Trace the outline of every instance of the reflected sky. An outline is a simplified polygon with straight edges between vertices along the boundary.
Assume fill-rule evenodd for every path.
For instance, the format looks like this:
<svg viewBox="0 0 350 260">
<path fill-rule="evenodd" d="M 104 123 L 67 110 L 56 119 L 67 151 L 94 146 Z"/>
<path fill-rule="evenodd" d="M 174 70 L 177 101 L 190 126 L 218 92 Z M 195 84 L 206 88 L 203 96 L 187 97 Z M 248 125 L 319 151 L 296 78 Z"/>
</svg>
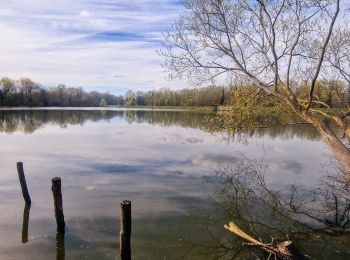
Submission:
<svg viewBox="0 0 350 260">
<path fill-rule="evenodd" d="M 268 166 L 266 182 L 275 187 L 293 184 L 313 187 L 327 170 L 329 150 L 310 126 L 280 126 L 244 134 L 228 141 L 220 134 L 211 134 L 208 119 L 212 114 L 180 111 L 90 110 L 43 110 L 7 111 L 1 110 L 0 115 L 0 251 L 1 259 L 45 259 L 54 259 L 56 255 L 55 223 L 51 190 L 51 178 L 58 176 L 62 178 L 64 210 L 67 228 L 65 239 L 65 259 L 114 259 L 118 255 L 119 203 L 126 198 L 132 201 L 133 223 L 132 245 L 134 259 L 175 259 L 182 258 L 197 259 L 198 255 L 189 255 L 181 239 L 186 235 L 200 236 L 196 231 L 196 225 L 185 220 L 195 211 L 207 211 L 207 186 L 203 185 L 203 177 L 215 175 L 215 171 L 240 165 L 244 157 L 265 161 Z M 29 191 L 32 201 L 29 219 L 28 242 L 22 245 L 23 203 L 15 165 L 19 161 L 23 161 Z"/>
</svg>

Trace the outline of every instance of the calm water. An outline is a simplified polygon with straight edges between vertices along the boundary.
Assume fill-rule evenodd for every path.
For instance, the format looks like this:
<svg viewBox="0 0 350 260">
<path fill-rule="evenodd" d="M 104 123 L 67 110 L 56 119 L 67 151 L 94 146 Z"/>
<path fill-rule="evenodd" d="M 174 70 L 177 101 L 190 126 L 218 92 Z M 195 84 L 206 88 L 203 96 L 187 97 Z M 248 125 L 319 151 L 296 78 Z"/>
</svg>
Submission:
<svg viewBox="0 0 350 260">
<path fill-rule="evenodd" d="M 315 195 L 311 209 L 306 212 L 315 216 L 333 221 L 333 211 L 325 209 L 323 195 L 314 191 L 325 190 L 325 177 L 334 171 L 329 164 L 329 150 L 314 130 L 306 125 L 277 127 L 246 133 L 230 138 L 221 133 L 211 133 L 210 114 L 178 111 L 121 110 L 32 110 L 0 111 L 0 259 L 118 259 L 119 209 L 120 202 L 125 199 L 131 200 L 133 218 L 132 251 L 134 259 L 224 259 L 232 257 L 256 259 L 255 253 L 241 245 L 241 241 L 223 229 L 223 225 L 232 219 L 250 234 L 264 238 L 269 243 L 272 235 L 284 240 L 286 233 L 290 234 L 302 251 L 318 259 L 350 257 L 347 226 L 339 233 L 324 227 L 312 217 L 299 216 L 287 210 L 282 217 L 253 196 L 232 204 L 229 187 L 219 192 L 222 178 L 218 178 L 217 171 L 242 168 L 247 159 L 261 161 L 264 166 L 264 186 L 283 193 L 284 198 L 297 197 L 311 193 Z M 56 236 L 51 187 L 51 178 L 61 176 L 63 184 L 63 200 L 67 231 L 64 239 Z M 29 212 L 24 206 L 16 170 L 16 161 L 23 161 L 32 204 Z M 255 192 L 266 192 L 250 178 L 245 177 L 244 181 L 235 179 L 238 188 L 243 189 L 248 186 Z M 269 219 L 271 229 L 257 223 Z M 333 192 L 339 200 L 339 207 L 343 206 L 340 199 L 347 196 Z M 25 235 L 28 223 L 28 242 Z M 241 215 L 250 217 L 243 220 Z M 349 216 L 345 214 L 343 223 Z"/>
</svg>

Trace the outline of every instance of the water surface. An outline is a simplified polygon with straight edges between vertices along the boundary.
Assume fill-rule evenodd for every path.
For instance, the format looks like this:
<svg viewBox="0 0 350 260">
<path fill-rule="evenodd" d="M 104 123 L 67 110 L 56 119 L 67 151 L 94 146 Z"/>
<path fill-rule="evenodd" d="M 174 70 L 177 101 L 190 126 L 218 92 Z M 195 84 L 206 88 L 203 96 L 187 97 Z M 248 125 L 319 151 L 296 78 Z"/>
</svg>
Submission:
<svg viewBox="0 0 350 260">
<path fill-rule="evenodd" d="M 262 161 L 267 168 L 264 178 L 269 187 L 280 189 L 292 185 L 308 190 L 316 189 L 320 183 L 320 179 L 333 169 L 328 165 L 330 153 L 314 129 L 307 125 L 289 126 L 278 126 L 267 129 L 262 129 L 228 138 L 222 133 L 213 134 L 208 120 L 213 114 L 183 111 L 137 110 L 56 109 L 22 110 L 0 110 L 0 259 L 102 259 L 114 259 L 118 257 L 119 206 L 123 199 L 131 199 L 133 219 L 132 252 L 134 259 L 207 259 L 231 257 L 235 248 L 227 248 L 227 244 L 234 243 L 241 245 L 240 241 L 223 229 L 223 224 L 229 220 L 213 206 L 211 195 L 216 189 L 206 183 L 207 178 L 216 176 L 216 171 L 240 166 L 246 158 Z M 51 178 L 61 176 L 63 185 L 63 200 L 67 231 L 64 239 L 56 237 L 51 186 Z M 25 209 L 16 172 L 17 161 L 23 161 L 32 204 L 30 210 Z M 330 246 L 327 254 L 340 257 L 347 255 L 346 248 Z M 311 246 L 309 254 L 320 258 L 317 248 L 324 245 L 323 239 Z M 250 251 L 243 248 L 235 257 L 239 258 L 254 258 Z M 28 224 L 28 241 L 23 239 Z M 348 239 L 347 235 L 343 235 L 340 244 Z M 301 248 L 307 245 L 300 239 Z"/>
</svg>

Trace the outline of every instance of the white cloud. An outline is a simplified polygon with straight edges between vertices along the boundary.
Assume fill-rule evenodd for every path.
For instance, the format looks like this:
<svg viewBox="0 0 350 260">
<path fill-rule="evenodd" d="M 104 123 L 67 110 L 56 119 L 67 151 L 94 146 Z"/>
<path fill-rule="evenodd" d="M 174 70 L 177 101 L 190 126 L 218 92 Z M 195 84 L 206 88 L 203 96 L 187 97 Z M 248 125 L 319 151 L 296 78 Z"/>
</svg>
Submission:
<svg viewBox="0 0 350 260">
<path fill-rule="evenodd" d="M 160 32 L 172 22 L 178 14 L 177 10 L 169 7 L 169 2 L 165 1 L 132 0 L 122 3 L 106 0 L 102 3 L 98 2 L 88 4 L 82 0 L 73 1 L 63 0 L 57 5 L 53 5 L 53 0 L 42 1 L 38 0 L 5 0 L 4 7 L 0 12 L 0 36 L 1 40 L 0 51 L 1 55 L 0 72 L 0 77 L 7 76 L 14 78 L 29 77 L 48 86 L 54 86 L 60 83 L 76 86 L 81 86 L 91 89 L 107 89 L 115 93 L 120 89 L 141 89 L 145 90 L 163 87 L 184 87 L 186 83 L 179 81 L 166 81 L 166 75 L 162 72 L 161 65 L 163 59 L 156 54 L 155 50 L 161 47 L 158 43 Z M 80 19 L 86 16 L 90 19 Z"/>
<path fill-rule="evenodd" d="M 79 16 L 84 17 L 90 17 L 91 13 L 89 11 L 85 10 L 81 10 L 79 13 Z"/>
</svg>

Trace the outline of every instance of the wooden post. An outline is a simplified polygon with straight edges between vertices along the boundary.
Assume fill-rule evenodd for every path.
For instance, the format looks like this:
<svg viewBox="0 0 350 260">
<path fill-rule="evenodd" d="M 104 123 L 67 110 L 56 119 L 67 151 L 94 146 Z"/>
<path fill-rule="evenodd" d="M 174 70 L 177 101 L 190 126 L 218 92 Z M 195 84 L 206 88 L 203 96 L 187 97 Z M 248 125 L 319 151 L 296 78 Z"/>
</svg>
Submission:
<svg viewBox="0 0 350 260">
<path fill-rule="evenodd" d="M 21 162 L 17 162 L 17 169 L 20 183 L 22 191 L 23 197 L 27 205 L 30 206 L 31 204 L 31 199 L 28 190 L 24 173 L 23 167 L 23 163 Z"/>
<path fill-rule="evenodd" d="M 30 206 L 29 207 L 26 203 L 24 209 L 23 213 L 23 217 L 22 230 L 22 242 L 23 244 L 28 242 L 28 228 L 29 222 Z"/>
<path fill-rule="evenodd" d="M 120 229 L 120 255 L 122 260 L 130 260 L 131 258 L 131 247 L 130 243 L 131 235 L 131 201 L 125 200 L 121 203 L 121 208 Z"/>
<path fill-rule="evenodd" d="M 52 190 L 54 201 L 55 216 L 57 225 L 57 231 L 61 233 L 65 233 L 65 224 L 63 210 L 62 194 L 61 189 L 61 179 L 62 178 L 56 177 L 52 179 Z"/>
</svg>

